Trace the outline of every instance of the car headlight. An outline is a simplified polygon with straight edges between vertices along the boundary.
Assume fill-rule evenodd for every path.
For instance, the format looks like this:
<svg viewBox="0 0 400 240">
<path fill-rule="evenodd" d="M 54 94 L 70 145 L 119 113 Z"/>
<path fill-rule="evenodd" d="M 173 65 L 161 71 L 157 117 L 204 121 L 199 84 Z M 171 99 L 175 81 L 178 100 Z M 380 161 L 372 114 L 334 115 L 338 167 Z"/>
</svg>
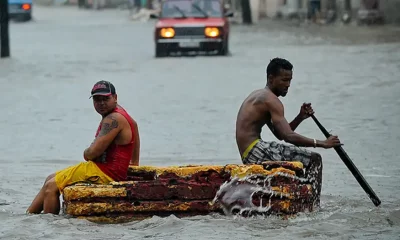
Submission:
<svg viewBox="0 0 400 240">
<path fill-rule="evenodd" d="M 160 36 L 164 38 L 173 38 L 175 36 L 175 32 L 173 28 L 162 28 L 160 31 Z"/>
<path fill-rule="evenodd" d="M 218 28 L 214 27 L 206 27 L 205 30 L 205 35 L 208 37 L 218 37 L 220 34 L 220 32 Z"/>
<path fill-rule="evenodd" d="M 27 10 L 26 11 L 31 9 L 31 5 L 29 4 L 23 4 L 22 7 L 23 10 Z"/>
</svg>

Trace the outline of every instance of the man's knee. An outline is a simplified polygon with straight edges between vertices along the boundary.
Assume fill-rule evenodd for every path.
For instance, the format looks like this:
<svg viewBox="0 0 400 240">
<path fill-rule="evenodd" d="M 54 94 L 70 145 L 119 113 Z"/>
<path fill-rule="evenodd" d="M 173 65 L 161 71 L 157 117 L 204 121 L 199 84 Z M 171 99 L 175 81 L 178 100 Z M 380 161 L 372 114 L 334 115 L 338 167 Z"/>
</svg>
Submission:
<svg viewBox="0 0 400 240">
<path fill-rule="evenodd" d="M 45 195 L 51 194 L 58 193 L 58 187 L 56 183 L 54 176 L 53 178 L 49 180 L 46 182 L 44 188 L 45 186 Z"/>
<path fill-rule="evenodd" d="M 322 159 L 321 155 L 319 153 L 313 152 L 311 154 L 311 158 L 314 160 L 321 161 Z"/>
<path fill-rule="evenodd" d="M 45 182 L 47 182 L 53 178 L 54 178 L 56 174 L 54 173 L 52 174 L 51 174 L 46 178 Z"/>
<path fill-rule="evenodd" d="M 322 166 L 322 158 L 320 154 L 315 152 L 312 152 L 311 157 L 312 165 L 317 166 L 323 167 Z"/>
</svg>

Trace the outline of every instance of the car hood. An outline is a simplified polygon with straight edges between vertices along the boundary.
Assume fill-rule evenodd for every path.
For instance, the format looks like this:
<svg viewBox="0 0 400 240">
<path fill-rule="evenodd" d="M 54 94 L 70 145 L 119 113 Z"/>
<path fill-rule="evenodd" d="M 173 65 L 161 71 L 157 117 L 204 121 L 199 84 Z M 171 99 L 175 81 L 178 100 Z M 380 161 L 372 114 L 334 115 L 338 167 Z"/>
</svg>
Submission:
<svg viewBox="0 0 400 240">
<path fill-rule="evenodd" d="M 189 27 L 194 26 L 192 27 L 205 26 L 223 26 L 224 24 L 224 20 L 220 18 L 193 18 L 187 17 L 189 18 L 182 19 L 176 18 L 178 19 L 161 19 L 157 22 L 156 27 L 160 28 L 161 27 Z"/>
</svg>

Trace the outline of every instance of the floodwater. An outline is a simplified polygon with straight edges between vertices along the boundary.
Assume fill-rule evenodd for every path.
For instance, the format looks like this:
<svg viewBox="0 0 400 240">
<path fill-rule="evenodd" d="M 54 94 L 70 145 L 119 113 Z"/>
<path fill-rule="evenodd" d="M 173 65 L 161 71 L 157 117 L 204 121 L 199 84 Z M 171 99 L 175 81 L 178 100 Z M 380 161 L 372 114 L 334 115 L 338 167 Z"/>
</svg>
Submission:
<svg viewBox="0 0 400 240">
<path fill-rule="evenodd" d="M 0 60 L 0 82 L 2 89 L 0 105 L 1 114 L 0 165 L 0 239 L 7 239 L 287 239 L 400 239 L 400 163 L 399 159 L 400 73 L 400 41 L 384 41 L 378 36 L 368 38 L 368 29 L 359 42 L 350 42 L 338 33 L 332 38 L 326 28 L 323 34 L 270 22 L 258 27 L 232 26 L 231 47 L 232 57 L 179 57 L 155 59 L 152 38 L 154 22 L 129 21 L 127 11 L 109 10 L 95 12 L 68 7 L 46 8 L 36 6 L 33 23 L 10 23 L 11 58 Z M 101 78 L 115 83 L 121 105 L 125 107 L 138 122 L 142 141 L 141 165 L 163 166 L 189 164 L 216 164 L 241 163 L 235 142 L 235 119 L 241 102 L 253 89 L 265 87 L 265 68 L 272 57 L 285 57 L 294 64 L 294 78 L 287 97 L 283 98 L 286 116 L 290 121 L 298 112 L 301 104 L 306 101 L 312 103 L 317 117 L 324 126 L 340 137 L 348 154 L 383 203 L 377 209 L 333 150 L 316 149 L 323 157 L 324 164 L 321 209 L 313 214 L 301 214 L 296 218 L 288 220 L 269 218 L 242 219 L 216 215 L 178 219 L 173 216 L 165 218 L 154 217 L 146 220 L 116 225 L 99 225 L 85 221 L 50 215 L 26 215 L 25 211 L 49 174 L 81 161 L 83 151 L 92 141 L 100 117 L 94 110 L 88 97 L 93 84 Z M 296 131 L 306 136 L 323 139 L 323 135 L 312 120 L 306 120 Z M 266 129 L 261 136 L 268 140 L 275 140 Z"/>
</svg>

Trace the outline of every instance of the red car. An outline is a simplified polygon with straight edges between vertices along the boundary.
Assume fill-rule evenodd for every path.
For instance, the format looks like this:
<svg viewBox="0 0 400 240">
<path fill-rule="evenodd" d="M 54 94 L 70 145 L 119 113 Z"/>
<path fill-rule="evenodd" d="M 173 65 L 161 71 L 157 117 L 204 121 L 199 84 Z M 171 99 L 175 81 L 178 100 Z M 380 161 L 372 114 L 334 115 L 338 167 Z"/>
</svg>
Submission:
<svg viewBox="0 0 400 240">
<path fill-rule="evenodd" d="M 164 0 L 161 4 L 161 10 L 159 16 L 152 14 L 150 18 L 158 18 L 155 28 L 154 36 L 155 46 L 155 57 L 161 57 L 168 56 L 170 52 L 179 52 L 198 51 L 215 52 L 219 55 L 227 55 L 229 52 L 229 22 L 227 18 L 233 16 L 233 12 L 226 12 L 221 0 Z"/>
</svg>

